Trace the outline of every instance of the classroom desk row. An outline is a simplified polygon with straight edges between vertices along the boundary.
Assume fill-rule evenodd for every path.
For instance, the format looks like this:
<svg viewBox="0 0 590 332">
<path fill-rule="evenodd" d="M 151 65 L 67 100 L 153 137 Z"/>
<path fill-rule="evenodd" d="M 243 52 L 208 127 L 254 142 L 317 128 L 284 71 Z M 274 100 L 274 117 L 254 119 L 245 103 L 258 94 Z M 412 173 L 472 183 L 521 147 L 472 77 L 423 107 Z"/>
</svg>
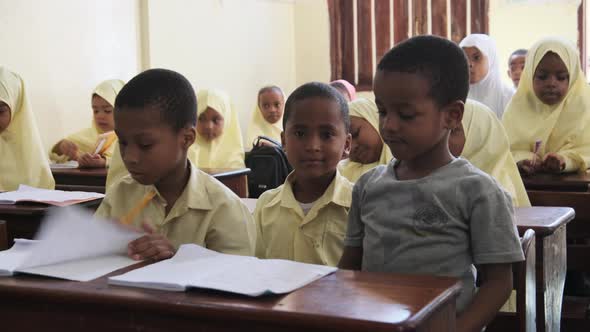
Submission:
<svg viewBox="0 0 590 332">
<path fill-rule="evenodd" d="M 455 330 L 455 302 L 460 290 L 460 283 L 457 279 L 428 276 L 413 276 L 340 270 L 335 273 L 287 295 L 277 295 L 254 298 L 213 291 L 195 289 L 184 292 L 173 292 L 113 286 L 107 285 L 106 276 L 87 283 L 58 280 L 33 276 L 19 275 L 12 277 L 0 277 L 0 324 L 5 331 L 153 331 L 298 331 L 438 331 L 443 332 Z M 112 274 L 125 272 L 128 268 Z"/>
<path fill-rule="evenodd" d="M 103 168 L 99 169 L 52 169 L 52 173 L 56 183 L 56 190 L 77 191 L 83 191 L 105 193 L 105 189 L 107 169 Z M 217 179 L 239 196 L 243 198 L 248 197 L 248 189 L 247 176 L 251 171 L 249 168 L 239 169 L 217 168 L 213 169 L 200 169 L 209 174 Z"/>
<path fill-rule="evenodd" d="M 574 218 L 574 211 L 570 208 L 548 207 L 534 207 L 530 208 L 516 208 L 517 227 L 521 237 L 527 229 L 532 229 L 536 232 L 536 236 L 537 302 L 538 331 L 558 331 L 561 317 L 561 308 L 566 268 L 566 224 Z M 39 205 L 24 204 L 11 206 L 0 206 L 0 218 L 7 221 L 9 242 L 18 237 L 31 238 L 47 208 Z M 86 203 L 87 208 L 96 208 L 98 201 Z M 246 204 L 252 207 L 254 200 L 246 200 Z M 5 296 L 0 290 L 0 298 Z"/>
</svg>

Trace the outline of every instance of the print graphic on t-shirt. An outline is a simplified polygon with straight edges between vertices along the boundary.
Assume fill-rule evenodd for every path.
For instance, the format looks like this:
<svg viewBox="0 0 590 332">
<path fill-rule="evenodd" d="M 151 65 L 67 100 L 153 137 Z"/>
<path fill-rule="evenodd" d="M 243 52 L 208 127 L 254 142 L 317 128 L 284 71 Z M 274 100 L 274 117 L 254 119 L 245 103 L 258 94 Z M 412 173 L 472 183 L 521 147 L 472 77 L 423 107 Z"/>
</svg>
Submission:
<svg viewBox="0 0 590 332">
<path fill-rule="evenodd" d="M 434 231 L 435 232 L 449 222 L 448 217 L 440 207 L 436 205 L 424 205 L 417 208 L 412 217 L 414 226 L 414 230 L 418 236 L 426 236 Z"/>
</svg>

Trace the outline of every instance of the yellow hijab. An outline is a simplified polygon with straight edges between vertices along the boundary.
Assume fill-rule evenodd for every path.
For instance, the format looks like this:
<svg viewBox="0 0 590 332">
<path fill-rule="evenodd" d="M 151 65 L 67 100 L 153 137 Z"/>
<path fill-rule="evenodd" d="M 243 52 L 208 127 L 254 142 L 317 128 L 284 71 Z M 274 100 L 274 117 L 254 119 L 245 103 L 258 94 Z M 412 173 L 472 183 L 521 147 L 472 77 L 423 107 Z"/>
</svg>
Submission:
<svg viewBox="0 0 590 332">
<path fill-rule="evenodd" d="M 469 161 L 476 167 L 495 178 L 502 186 L 502 187 L 512 195 L 514 206 L 521 207 L 531 206 L 521 177 L 511 153 L 508 138 L 501 123 L 495 114 L 486 106 L 479 102 L 468 99 L 466 104 L 462 122 L 465 138 L 465 144 L 461 156 Z"/>
<path fill-rule="evenodd" d="M 264 119 L 262 112 L 259 106 L 258 97 L 256 106 L 252 114 L 250 123 L 248 127 L 248 132 L 247 137 L 246 146 L 249 150 L 251 148 L 253 143 L 258 136 L 266 136 L 271 138 L 275 140 L 280 143 L 281 139 L 280 135 L 283 130 L 282 122 L 282 118 L 275 123 L 271 124 Z M 283 100 L 285 103 L 285 96 L 282 90 L 279 90 L 283 96 Z"/>
<path fill-rule="evenodd" d="M 342 175 L 352 182 L 356 182 L 360 176 L 378 165 L 386 165 L 393 157 L 389 148 L 384 142 L 379 160 L 373 163 L 365 164 L 354 162 L 349 159 L 345 159 L 338 164 L 338 169 Z M 371 100 L 363 98 L 358 98 L 349 103 L 349 116 L 353 117 L 358 117 L 367 120 L 372 126 L 379 134 L 379 118 L 376 104 Z"/>
<path fill-rule="evenodd" d="M 193 148 L 189 149 L 189 158 L 200 168 L 244 168 L 244 150 L 239 122 L 236 112 L 227 94 L 218 90 L 202 90 L 197 93 L 197 118 L 209 107 L 217 111 L 224 119 L 224 124 L 223 133 L 218 137 L 211 141 L 206 141 L 198 135 Z"/>
<path fill-rule="evenodd" d="M 0 100 L 8 105 L 11 111 L 11 121 L 7 128 L 0 135 L 0 191 L 9 191 L 16 190 L 20 184 L 24 184 L 35 187 L 54 190 L 55 182 L 49 167 L 49 162 L 43 147 L 36 123 L 28 101 L 24 82 L 20 76 L 0 66 Z"/>
<path fill-rule="evenodd" d="M 558 38 L 547 38 L 538 42 L 528 51 L 524 68 L 518 88 L 503 117 L 503 123 L 511 143 L 511 150 L 517 162 L 526 159 L 532 160 L 535 141 L 541 140 L 538 158 L 542 158 L 548 153 L 557 153 L 565 159 L 566 163 L 565 171 L 585 171 L 590 164 L 590 89 L 581 69 L 579 58 L 575 47 L 568 42 Z M 533 89 L 533 76 L 536 68 L 544 56 L 549 52 L 557 53 L 566 66 L 570 75 L 568 92 L 560 103 L 552 106 L 546 105 L 537 98 Z"/>
<path fill-rule="evenodd" d="M 65 138 L 78 146 L 80 153 L 94 153 L 96 145 L 100 135 L 104 133 L 96 124 L 93 118 L 91 127 L 84 129 Z M 125 84 L 122 80 L 114 79 L 104 81 L 97 86 L 92 93 L 91 98 L 95 94 L 106 100 L 114 108 L 116 96 Z M 118 142 L 114 141 L 105 151 L 103 155 L 109 160 L 113 154 L 114 146 Z M 51 159 L 61 162 L 65 162 L 69 159 L 67 156 L 63 156 L 51 153 Z"/>
</svg>

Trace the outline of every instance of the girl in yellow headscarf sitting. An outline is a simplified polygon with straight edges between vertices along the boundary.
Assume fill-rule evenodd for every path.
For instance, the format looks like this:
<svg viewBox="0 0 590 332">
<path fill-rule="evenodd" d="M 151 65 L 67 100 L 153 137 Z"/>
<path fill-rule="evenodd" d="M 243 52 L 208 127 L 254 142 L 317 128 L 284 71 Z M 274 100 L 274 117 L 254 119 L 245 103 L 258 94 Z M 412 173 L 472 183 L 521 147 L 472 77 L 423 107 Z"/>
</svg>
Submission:
<svg viewBox="0 0 590 332">
<path fill-rule="evenodd" d="M 0 191 L 12 191 L 17 189 L 20 184 L 47 189 L 54 189 L 55 183 L 49 167 L 49 161 L 43 147 L 35 120 L 29 104 L 23 80 L 20 76 L 5 68 L 0 66 Z"/>
<path fill-rule="evenodd" d="M 503 122 L 511 144 L 511 149 L 520 171 L 525 174 L 531 174 L 540 171 L 554 173 L 577 171 L 584 171 L 590 166 L 590 89 L 582 71 L 577 51 L 574 46 L 567 41 L 557 38 L 547 38 L 536 43 L 528 52 L 518 88 L 503 117 Z"/>
<path fill-rule="evenodd" d="M 80 131 L 71 135 L 55 144 L 52 150 L 51 159 L 61 163 L 70 160 L 78 161 L 80 167 L 104 168 L 108 165 L 114 149 L 116 138 L 114 131 L 114 124 L 113 109 L 116 96 L 123 86 L 124 82 L 120 80 L 108 80 L 99 84 L 92 93 L 91 102 L 93 113 L 93 122 L 91 127 Z"/>
<path fill-rule="evenodd" d="M 351 182 L 356 182 L 359 177 L 371 169 L 379 165 L 387 164 L 393 157 L 387 145 L 384 144 L 379 132 L 379 119 L 377 107 L 373 101 L 363 98 L 359 98 L 349 103 L 350 131 L 352 138 L 352 144 L 349 158 L 343 160 L 339 163 L 338 168 L 339 172 Z"/>
<path fill-rule="evenodd" d="M 244 150 L 240 128 L 237 113 L 234 109 L 229 97 L 226 93 L 218 90 L 202 90 L 197 93 L 197 131 L 198 135 L 195 143 L 189 151 L 189 158 L 200 168 L 244 168 Z"/>
<path fill-rule="evenodd" d="M 500 121 L 490 108 L 479 102 L 468 99 L 466 103 L 461 126 L 452 131 L 449 140 L 449 147 L 452 154 L 456 157 L 460 156 L 468 160 L 476 167 L 495 178 L 506 191 L 510 193 L 513 199 L 514 206 L 521 207 L 531 206 L 522 180 L 511 153 L 508 138 Z"/>
<path fill-rule="evenodd" d="M 283 130 L 282 125 L 282 119 L 285 103 L 285 97 L 283 91 L 277 86 L 266 86 L 259 90 L 258 94 L 256 107 L 252 115 L 250 124 L 248 128 L 248 132 L 246 144 L 249 148 L 254 143 L 258 136 L 265 136 L 281 142 L 281 138 L 280 135 Z M 264 140 L 260 142 L 264 145 Z"/>
</svg>

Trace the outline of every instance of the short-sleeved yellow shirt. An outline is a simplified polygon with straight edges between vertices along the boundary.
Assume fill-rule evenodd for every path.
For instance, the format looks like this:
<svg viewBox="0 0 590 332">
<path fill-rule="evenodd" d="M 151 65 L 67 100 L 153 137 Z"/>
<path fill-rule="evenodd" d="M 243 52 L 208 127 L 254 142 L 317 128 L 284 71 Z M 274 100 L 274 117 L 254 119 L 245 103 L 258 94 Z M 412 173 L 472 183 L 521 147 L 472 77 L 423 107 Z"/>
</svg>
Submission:
<svg viewBox="0 0 590 332">
<path fill-rule="evenodd" d="M 336 266 L 342 254 L 343 248 L 343 241 L 346 231 L 349 207 L 350 209 L 353 184 L 338 172 L 336 176 L 324 193 L 314 204 L 310 211 L 305 215 L 299 203 L 293 195 L 292 184 L 295 180 L 295 174 L 291 173 L 283 185 L 275 189 L 265 192 L 258 200 L 254 214 L 257 230 L 256 257 L 264 258 L 287 259 L 307 263 Z"/>
<path fill-rule="evenodd" d="M 186 187 L 166 216 L 166 202 L 153 185 L 141 185 L 128 175 L 108 188 L 105 198 L 95 214 L 103 218 L 118 219 L 125 215 L 150 191 L 154 190 L 156 195 L 133 221 L 134 225 L 139 226 L 143 220 L 149 220 L 159 233 L 167 237 L 177 249 L 181 244 L 193 243 L 221 253 L 245 255 L 253 255 L 256 235 L 254 223 L 251 215 L 239 197 L 217 180 L 194 167 L 191 162 L 191 173 Z"/>
</svg>

